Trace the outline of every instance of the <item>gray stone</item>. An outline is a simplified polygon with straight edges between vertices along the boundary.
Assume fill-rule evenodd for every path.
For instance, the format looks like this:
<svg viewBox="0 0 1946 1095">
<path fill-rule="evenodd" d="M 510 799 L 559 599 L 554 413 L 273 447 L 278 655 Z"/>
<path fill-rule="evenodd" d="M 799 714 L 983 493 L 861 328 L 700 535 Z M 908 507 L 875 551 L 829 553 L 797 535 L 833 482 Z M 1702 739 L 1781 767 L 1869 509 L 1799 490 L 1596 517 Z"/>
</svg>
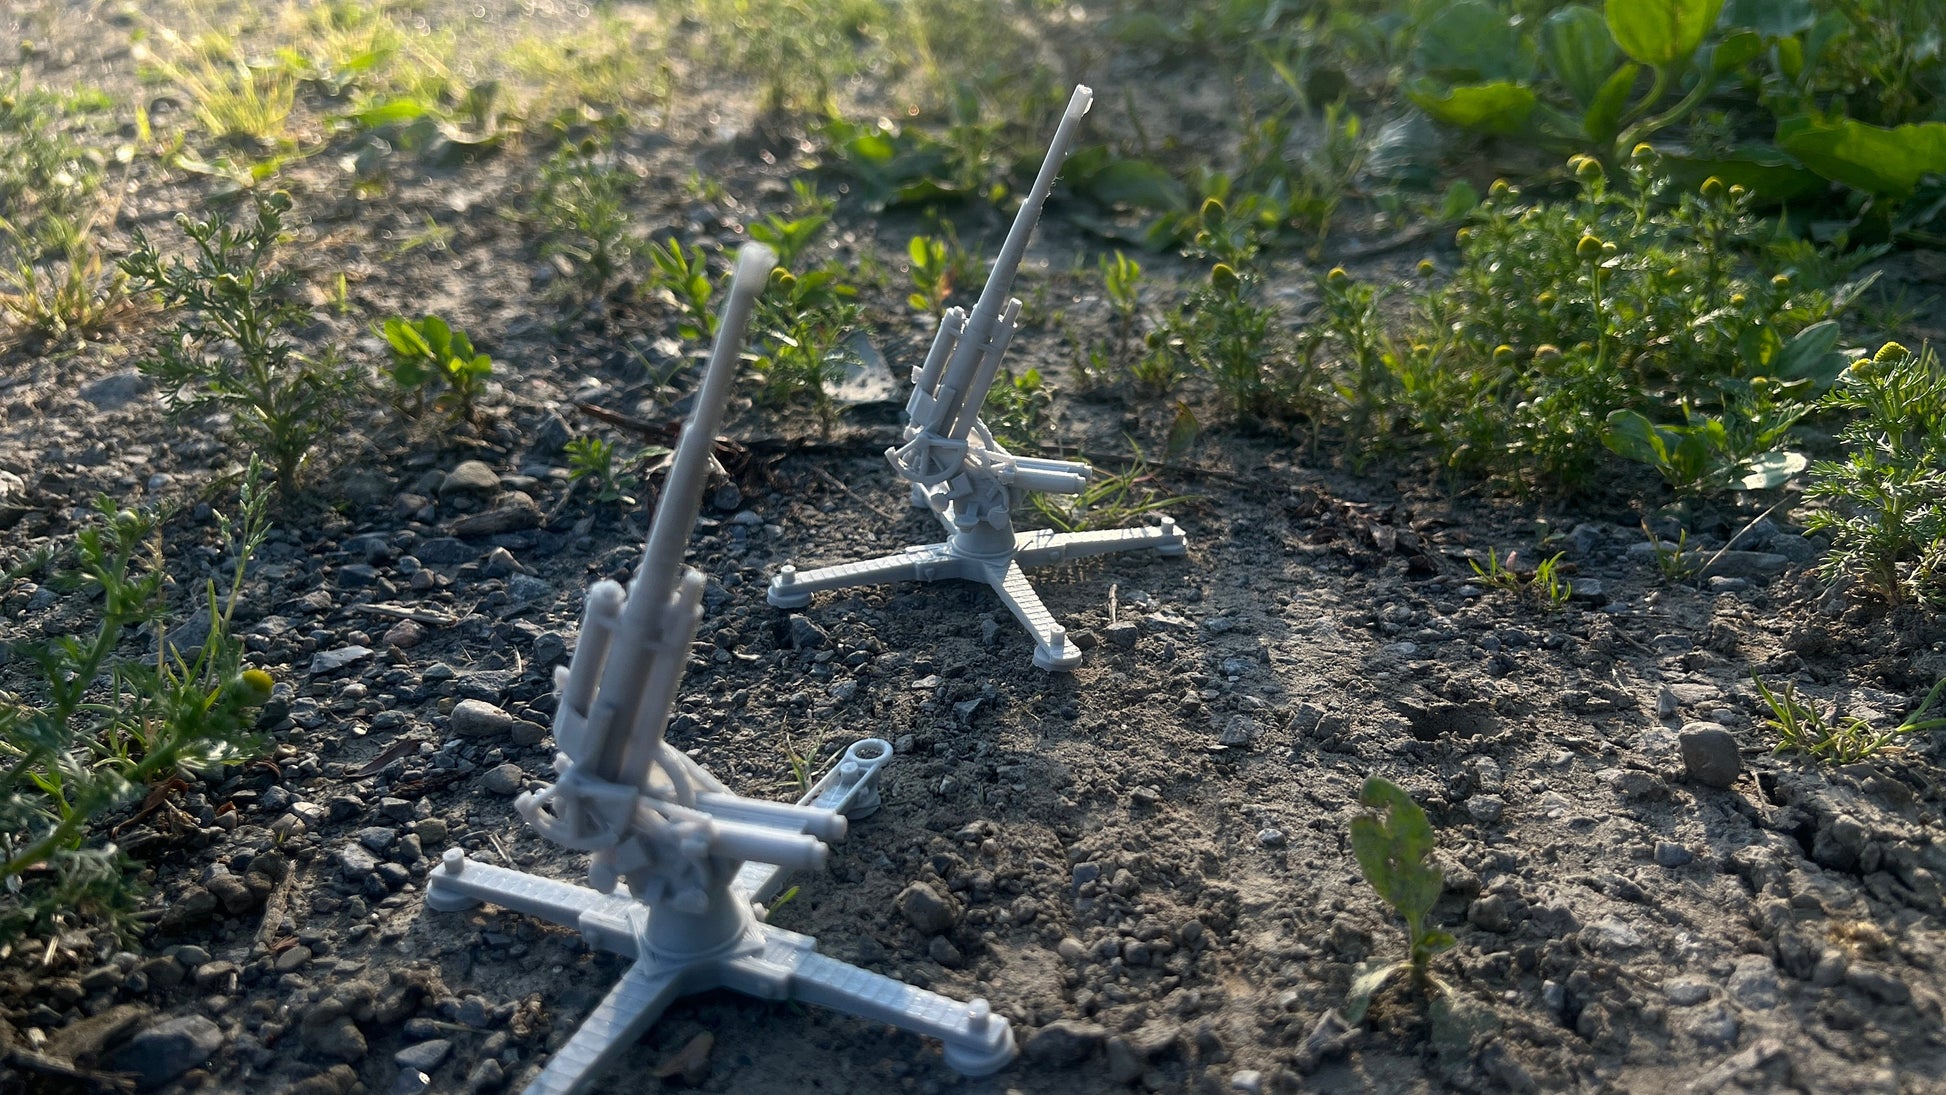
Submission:
<svg viewBox="0 0 1946 1095">
<path fill-rule="evenodd" d="M 1760 955 L 1745 955 L 1736 960 L 1735 968 L 1728 980 L 1727 992 L 1739 1005 L 1754 1010 L 1767 1010 L 1777 1006 L 1780 996 L 1780 984 L 1770 959 Z"/>
<path fill-rule="evenodd" d="M 1107 1037 L 1108 1031 L 1098 1024 L 1072 1019 L 1059 1019 L 1035 1031 L 1026 1041 L 1024 1051 L 1029 1060 L 1042 1067 L 1066 1067 L 1079 1064 L 1091 1056 Z"/>
<path fill-rule="evenodd" d="M 1702 978 L 1690 976 L 1678 976 L 1665 981 L 1662 986 L 1665 996 L 1672 1005 L 1679 1007 L 1690 1007 L 1707 1000 L 1712 993 L 1711 984 Z"/>
<path fill-rule="evenodd" d="M 519 765 L 509 762 L 497 766 L 487 771 L 481 781 L 484 789 L 492 793 L 504 795 L 513 795 L 522 790 L 526 781 L 525 773 Z"/>
<path fill-rule="evenodd" d="M 1570 582 L 1570 600 L 1599 604 L 1605 603 L 1609 600 L 1603 581 L 1595 578 L 1575 577 Z"/>
<path fill-rule="evenodd" d="M 1693 861 L 1695 856 L 1680 844 L 1667 841 L 1658 841 L 1654 850 L 1655 862 L 1660 866 L 1671 869 L 1683 866 Z"/>
<path fill-rule="evenodd" d="M 338 857 L 341 870 L 347 880 L 358 881 L 371 874 L 378 867 L 378 860 L 372 853 L 360 845 L 352 844 L 341 849 Z"/>
<path fill-rule="evenodd" d="M 122 409 L 148 392 L 152 386 L 150 380 L 139 371 L 130 369 L 107 375 L 82 386 L 78 391 L 80 397 L 102 411 L 113 411 Z"/>
<path fill-rule="evenodd" d="M 1479 898 L 1469 904 L 1467 912 L 1468 921 L 1483 930 L 1498 933 L 1505 933 L 1512 930 L 1513 922 L 1507 901 L 1499 895 L 1490 894 Z"/>
<path fill-rule="evenodd" d="M 467 1083 L 469 1092 L 479 1092 L 496 1090 L 503 1086 L 506 1078 L 504 1069 L 497 1059 L 488 1058 L 479 1062 L 469 1074 Z"/>
<path fill-rule="evenodd" d="M 360 844 L 374 852 L 382 853 L 390 849 L 397 842 L 398 834 L 395 830 L 381 826 L 373 826 L 358 830 L 355 836 Z"/>
<path fill-rule="evenodd" d="M 1506 804 L 1503 796 L 1492 794 L 1479 794 L 1466 799 L 1466 810 L 1479 824 L 1488 825 L 1496 823 L 1504 813 Z"/>
<path fill-rule="evenodd" d="M 495 535 L 539 527 L 543 515 L 539 506 L 532 497 L 524 492 L 511 491 L 494 508 L 483 513 L 464 516 L 452 522 L 449 530 L 455 537 L 469 537 Z"/>
<path fill-rule="evenodd" d="M 424 641 L 427 635 L 426 626 L 414 620 L 400 620 L 385 632 L 381 640 L 382 645 L 389 648 L 409 649 Z"/>
<path fill-rule="evenodd" d="M 1709 1048 L 1728 1048 L 1735 1045 L 1740 1028 L 1737 1018 L 1725 1007 L 1717 1005 L 1690 1014 L 1679 1024 L 1679 1029 L 1686 1033 L 1701 1046 Z"/>
<path fill-rule="evenodd" d="M 1734 785 L 1742 770 L 1741 761 L 1735 738 L 1719 723 L 1695 722 L 1684 725 L 1678 740 L 1685 770 L 1689 778 L 1708 786 L 1725 789 Z"/>
<path fill-rule="evenodd" d="M 464 699 L 455 705 L 449 719 L 449 727 L 456 736 L 467 738 L 486 738 L 503 736 L 511 730 L 514 721 L 511 715 L 493 704 L 477 699 Z"/>
<path fill-rule="evenodd" d="M 1288 842 L 1287 834 L 1281 829 L 1270 827 L 1262 830 L 1257 834 L 1260 845 L 1267 848 L 1276 848 L 1285 846 Z"/>
<path fill-rule="evenodd" d="M 950 929 L 958 919 L 957 908 L 953 901 L 928 883 L 914 882 L 906 887 L 896 898 L 895 907 L 908 922 L 923 934 L 935 935 Z"/>
<path fill-rule="evenodd" d="M 1849 968 L 1844 975 L 1845 982 L 1873 997 L 1883 1003 L 1896 1006 L 1905 1004 L 1911 1000 L 1911 991 L 1908 985 L 1896 975 L 1887 971 L 1856 965 Z"/>
<path fill-rule="evenodd" d="M 304 1041 L 316 1055 L 326 1060 L 351 1063 L 363 1060 L 368 1050 L 366 1039 L 350 1017 L 341 1016 L 316 1024 L 306 1024 L 304 1028 Z"/>
<path fill-rule="evenodd" d="M 499 475 L 488 465 L 480 460 L 468 460 L 458 465 L 446 474 L 439 486 L 439 493 L 442 498 L 462 496 L 490 497 L 500 491 Z"/>
<path fill-rule="evenodd" d="M 455 565 L 470 562 L 479 557 L 479 552 L 459 539 L 451 537 L 439 537 L 424 541 L 417 546 L 414 553 L 416 558 L 427 564 L 438 565 Z"/>
<path fill-rule="evenodd" d="M 374 652 L 368 647 L 355 645 L 315 653 L 309 672 L 313 675 L 327 675 L 341 671 L 360 661 L 370 657 Z"/>
<path fill-rule="evenodd" d="M 1780 554 L 1753 551 L 1729 550 L 1711 555 L 1693 553 L 1696 562 L 1704 564 L 1701 577 L 1755 578 L 1773 576 L 1790 566 L 1790 559 Z"/>
<path fill-rule="evenodd" d="M 508 581 L 507 590 L 510 600 L 517 604 L 524 604 L 547 599 L 553 596 L 554 590 L 551 584 L 540 578 L 524 574 L 515 574 Z"/>
<path fill-rule="evenodd" d="M 223 1044 L 223 1033 L 215 1022 L 201 1015 L 187 1015 L 167 1019 L 137 1033 L 132 1039 L 109 1055 L 108 1063 L 114 1070 L 136 1072 L 139 1085 L 144 1088 L 158 1087 L 207 1061 Z"/>
<path fill-rule="evenodd" d="M 1725 576 L 1719 574 L 1709 578 L 1706 584 L 1710 592 L 1717 593 L 1726 593 L 1743 591 L 1749 587 L 1749 578 Z"/>
<path fill-rule="evenodd" d="M 792 614 L 788 620 L 789 641 L 793 649 L 800 650 L 822 648 L 828 641 L 828 634 L 823 628 L 803 614 Z"/>
<path fill-rule="evenodd" d="M 278 954 L 274 962 L 274 969 L 279 973 L 291 973 L 300 969 L 312 959 L 313 953 L 309 948 L 300 944 L 289 948 Z"/>
<path fill-rule="evenodd" d="M 453 1048 L 450 1040 L 441 1038 L 418 1043 L 400 1050 L 394 1054 L 394 1062 L 402 1068 L 412 1069 L 430 1074 L 446 1060 Z"/>
<path fill-rule="evenodd" d="M 1140 627 L 1132 621 L 1122 620 L 1104 627 L 1103 636 L 1108 642 L 1120 648 L 1132 649 L 1140 639 Z"/>
<path fill-rule="evenodd" d="M 1245 715 L 1235 715 L 1226 722 L 1219 735 L 1219 743 L 1225 746 L 1238 747 L 1249 746 L 1263 734 L 1263 726 L 1257 720 Z M 1257 664 L 1252 660 L 1251 665 Z"/>
</svg>

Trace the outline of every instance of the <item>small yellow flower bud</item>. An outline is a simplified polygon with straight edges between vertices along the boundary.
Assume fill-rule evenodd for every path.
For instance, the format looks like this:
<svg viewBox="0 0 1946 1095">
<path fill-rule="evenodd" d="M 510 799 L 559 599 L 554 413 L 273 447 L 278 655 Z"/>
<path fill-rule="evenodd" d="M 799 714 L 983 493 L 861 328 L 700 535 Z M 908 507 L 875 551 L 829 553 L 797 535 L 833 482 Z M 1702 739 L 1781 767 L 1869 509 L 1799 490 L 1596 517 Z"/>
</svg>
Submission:
<svg viewBox="0 0 1946 1095">
<path fill-rule="evenodd" d="M 1592 262 L 1599 258 L 1603 252 L 1603 241 L 1592 235 L 1583 235 L 1576 245 L 1576 257 L 1583 261 Z"/>
<path fill-rule="evenodd" d="M 1748 193 L 1747 189 L 1741 184 L 1733 184 L 1729 189 L 1729 194 L 1732 200 L 1742 200 Z"/>
<path fill-rule="evenodd" d="M 1326 276 L 1326 284 L 1334 288 L 1341 288 L 1349 283 L 1349 274 L 1341 267 L 1333 267 Z"/>
<path fill-rule="evenodd" d="M 1779 290 L 1788 290 L 1792 284 L 1792 278 L 1787 274 L 1777 274 L 1770 280 L 1773 287 Z"/>
<path fill-rule="evenodd" d="M 1745 294 L 1741 293 L 1733 293 L 1729 299 L 1729 303 L 1734 307 L 1743 307 L 1747 302 L 1747 298 Z"/>
<path fill-rule="evenodd" d="M 1226 213 L 1224 204 L 1218 199 L 1210 196 L 1203 204 L 1200 211 L 1200 218 L 1207 222 L 1220 222 Z"/>
<path fill-rule="evenodd" d="M 1503 366 L 1512 364 L 1515 354 L 1513 348 L 1506 344 L 1501 344 L 1493 350 L 1493 360 L 1494 364 Z"/>
<path fill-rule="evenodd" d="M 1581 155 L 1570 161 L 1576 177 L 1584 182 L 1591 182 L 1603 178 L 1605 173 L 1600 162 L 1592 156 Z"/>
<path fill-rule="evenodd" d="M 1217 263 L 1211 270 L 1210 279 L 1212 286 L 1220 291 L 1227 292 L 1233 292 L 1241 285 L 1241 280 L 1236 270 L 1227 263 Z"/>
<path fill-rule="evenodd" d="M 1702 194 L 1706 199 L 1715 200 L 1723 196 L 1725 185 L 1719 177 L 1712 175 L 1705 179 L 1700 188 Z"/>
<path fill-rule="evenodd" d="M 1646 142 L 1636 143 L 1631 152 L 1631 159 L 1638 162 L 1653 160 L 1658 154 L 1654 146 Z"/>
<path fill-rule="evenodd" d="M 1496 198 L 1504 197 L 1514 192 L 1510 183 L 1504 178 L 1498 178 L 1489 186 L 1489 196 Z"/>
<path fill-rule="evenodd" d="M 1436 274 L 1436 265 L 1429 259 L 1421 259 L 1417 265 L 1417 273 L 1420 278 L 1429 280 Z"/>
<path fill-rule="evenodd" d="M 1536 304 L 1542 308 L 1551 308 L 1556 302 L 1557 298 L 1555 293 L 1549 289 L 1539 294 L 1536 298 Z"/>
<path fill-rule="evenodd" d="M 1560 361 L 1563 357 L 1562 351 L 1556 346 L 1552 344 L 1543 344 L 1535 348 L 1534 361 L 1541 363 L 1552 363 Z"/>
<path fill-rule="evenodd" d="M 1910 355 L 1910 351 L 1900 343 L 1888 341 L 1873 355 L 1872 360 L 1876 363 L 1890 363 L 1904 359 Z"/>
<path fill-rule="evenodd" d="M 1469 243 L 1473 236 L 1473 231 L 1471 227 L 1460 227 L 1455 234 L 1455 240 L 1457 244 L 1463 247 Z"/>
<path fill-rule="evenodd" d="M 239 675 L 235 687 L 235 694 L 246 706 L 260 706 L 271 698 L 274 687 L 274 679 L 267 671 L 252 668 L 244 671 Z"/>
</svg>

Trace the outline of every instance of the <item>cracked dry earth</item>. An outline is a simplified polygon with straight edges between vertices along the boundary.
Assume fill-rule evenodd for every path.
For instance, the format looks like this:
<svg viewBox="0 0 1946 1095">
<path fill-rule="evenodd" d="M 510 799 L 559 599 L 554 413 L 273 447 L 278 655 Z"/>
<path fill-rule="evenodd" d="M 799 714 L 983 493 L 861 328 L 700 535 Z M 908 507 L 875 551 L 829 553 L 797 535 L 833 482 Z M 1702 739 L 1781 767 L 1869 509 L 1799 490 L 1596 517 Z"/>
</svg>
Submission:
<svg viewBox="0 0 1946 1095">
<path fill-rule="evenodd" d="M 745 795 L 795 799 L 794 754 L 819 771 L 860 736 L 894 742 L 883 802 L 773 916 L 837 958 L 960 998 L 982 995 L 1014 1023 L 1022 1060 L 992 1079 L 962 1081 L 921 1041 L 823 1011 L 712 993 L 678 1001 L 598 1091 L 1054 1093 L 1323 1091 L 1946 1092 L 1942 793 L 1937 740 L 1837 770 L 1773 756 L 1749 670 L 1860 714 L 1896 720 L 1946 669 L 1939 621 L 1848 606 L 1811 575 L 1819 545 L 1786 520 L 1759 520 L 1695 583 L 1669 584 L 1620 508 L 1550 515 L 1544 545 L 1527 508 L 1332 469 L 1331 453 L 1222 429 L 1161 473 L 1191 544 L 1186 559 L 1113 555 L 1034 574 L 1045 602 L 1088 650 L 1073 675 L 1034 670 L 1029 642 L 984 587 L 900 585 L 821 596 L 799 614 L 769 609 L 762 589 L 778 565 L 838 562 L 936 538 L 879 455 L 895 436 L 896 393 L 850 410 L 830 437 L 800 438 L 744 407 L 729 479 L 714 483 L 689 558 L 711 581 L 670 738 Z M 475 432 L 435 437 L 374 409 L 317 490 L 336 505 L 285 516 L 254 564 L 239 623 L 252 661 L 277 676 L 270 762 L 218 774 L 119 836 L 149 874 L 149 920 L 137 951 L 81 931 L 15 948 L 0 961 L 0 1093 L 136 1087 L 161 1092 L 411 1093 L 516 1089 L 587 1014 L 624 968 L 567 932 L 492 908 L 442 915 L 422 908 L 425 877 L 444 849 L 578 881 L 586 862 L 538 840 L 514 814 L 511 798 L 550 776 L 553 671 L 572 651 L 583 591 L 638 558 L 643 516 L 568 490 L 563 442 L 600 425 L 576 401 L 662 424 L 673 419 L 639 365 L 677 355 L 672 314 L 618 297 L 558 326 L 533 308 L 556 273 L 506 217 L 534 164 L 513 154 L 417 175 L 371 203 L 347 199 L 330 163 L 295 164 L 286 175 L 303 219 L 289 254 L 321 305 L 314 340 L 378 363 L 369 317 L 437 310 L 493 354 L 500 388 Z M 234 462 L 216 421 L 169 424 L 132 362 L 146 330 L 60 356 L 9 359 L 0 382 L 0 532 L 18 550 L 67 542 L 94 492 L 181 502 L 167 535 L 182 603 L 221 562 L 206 498 Z M 1435 1023 L 1408 1001 L 1382 996 L 1358 1029 L 1338 1018 L 1360 963 L 1403 957 L 1400 924 L 1360 877 L 1346 838 L 1360 782 L 1374 772 L 1403 785 L 1432 817 L 1447 885 L 1432 919 L 1459 939 L 1434 967 L 1465 1004 L 1466 1023 Z M 744 217 L 788 193 L 743 117 L 677 117 L 628 143 L 642 225 L 732 248 Z M 1074 346 L 1107 336 L 1109 308 L 1068 262 L 1101 244 L 1067 221 L 1057 201 L 1031 252 L 1020 295 L 1065 306 L 1068 328 L 1023 331 L 1010 360 L 1063 381 Z M 1571 563 L 1575 596 L 1560 610 L 1474 583 L 1467 560 L 1512 547 Z M 1160 411 L 1109 395 L 1061 400 L 1049 432 L 1109 451 L 1124 432 L 1155 442 Z M 0 592 L 0 643 L 81 627 L 87 609 L 25 581 Z M 142 167 L 117 225 L 162 232 L 203 183 Z M 841 207 L 835 254 L 891 263 L 919 225 Z M 881 349 L 905 365 L 930 335 L 885 286 L 867 292 Z M 697 167 L 720 175 L 741 209 L 685 198 L 679 181 Z M 1691 542 L 1713 553 L 1753 514 L 1727 513 L 1691 524 Z M 1195 271 L 1156 259 L 1151 304 L 1178 299 Z M 429 218 L 452 232 L 444 250 L 386 245 Z M 322 287 L 347 270 L 355 315 L 324 315 Z M 1281 264 L 1290 300 L 1308 300 L 1303 267 Z M 3 686 L 24 688 L 27 666 L 0 661 Z"/>
</svg>

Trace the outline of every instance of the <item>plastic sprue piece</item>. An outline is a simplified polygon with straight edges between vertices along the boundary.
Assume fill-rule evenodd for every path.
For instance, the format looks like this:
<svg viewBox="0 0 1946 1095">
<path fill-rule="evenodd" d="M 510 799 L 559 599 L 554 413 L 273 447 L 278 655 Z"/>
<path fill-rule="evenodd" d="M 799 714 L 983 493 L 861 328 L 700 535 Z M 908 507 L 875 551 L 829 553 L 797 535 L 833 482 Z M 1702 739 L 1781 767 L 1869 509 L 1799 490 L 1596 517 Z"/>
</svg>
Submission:
<svg viewBox="0 0 1946 1095">
<path fill-rule="evenodd" d="M 929 508 L 946 528 L 948 540 L 873 559 L 803 571 L 787 565 L 773 578 L 766 597 L 774 607 L 803 608 L 815 592 L 899 581 L 967 580 L 989 583 L 1035 640 L 1034 664 L 1049 670 L 1072 669 L 1082 656 L 1040 600 L 1021 567 L 1139 548 L 1152 548 L 1162 555 L 1183 555 L 1187 540 L 1170 517 L 1145 528 L 1069 533 L 1014 531 L 1010 514 L 1017 490 L 1076 495 L 1085 489 L 1093 470 L 1085 463 L 1011 455 L 997 443 L 978 414 L 1018 324 L 1021 301 L 1008 297 L 1024 251 L 1093 93 L 1081 85 L 1073 94 L 1035 181 L 1015 218 L 973 310 L 948 309 L 923 363 L 915 368 L 902 444 L 886 451 L 892 466 L 909 485 L 912 504 Z"/>
<path fill-rule="evenodd" d="M 799 999 L 942 1041 L 947 1065 L 968 1076 L 985 1076 L 1007 1065 L 1016 1053 L 1010 1024 L 981 1000 L 962 1003 L 817 954 L 815 939 L 765 924 L 758 904 L 772 897 L 789 871 L 822 867 L 829 842 L 844 838 L 848 817 L 862 818 L 878 806 L 877 777 L 894 750 L 881 738 L 862 739 L 795 805 L 741 797 L 664 739 L 664 732 L 701 614 L 703 575 L 682 565 L 717 429 L 755 301 L 777 259 L 767 247 L 749 243 L 740 250 L 729 297 L 692 418 L 684 428 L 636 575 L 626 588 L 610 580 L 597 583 L 588 594 L 582 630 L 569 667 L 557 670 L 555 783 L 517 798 L 514 806 L 538 833 L 563 847 L 592 853 L 589 888 L 469 860 L 453 848 L 427 880 L 427 906 L 447 912 L 486 902 L 580 930 L 591 944 L 635 960 L 625 975 L 527 1087 L 527 1095 L 561 1095 L 582 1090 L 642 1036 L 675 997 L 722 987 L 770 1000 Z"/>
</svg>

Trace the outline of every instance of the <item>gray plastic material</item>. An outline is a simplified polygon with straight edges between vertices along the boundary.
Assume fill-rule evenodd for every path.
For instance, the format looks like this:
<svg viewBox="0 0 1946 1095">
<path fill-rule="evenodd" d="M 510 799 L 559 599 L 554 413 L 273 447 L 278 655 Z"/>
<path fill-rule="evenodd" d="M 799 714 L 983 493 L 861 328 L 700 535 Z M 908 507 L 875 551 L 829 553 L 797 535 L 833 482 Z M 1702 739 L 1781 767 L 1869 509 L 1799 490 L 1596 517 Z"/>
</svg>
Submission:
<svg viewBox="0 0 1946 1095">
<path fill-rule="evenodd" d="M 964 580 L 988 583 L 1035 640 L 1034 664 L 1048 670 L 1072 669 L 1082 658 L 1040 600 L 1021 567 L 1148 547 L 1164 555 L 1183 555 L 1187 540 L 1170 517 L 1146 528 L 1068 534 L 1014 531 L 1010 513 L 1018 490 L 1072 495 L 1084 490 L 1093 472 L 1086 463 L 1015 456 L 999 445 L 977 415 L 1017 327 L 1020 302 L 1008 296 L 1028 241 L 1081 120 L 1092 103 L 1092 91 L 1083 85 L 1073 95 L 1030 192 L 1020 208 L 974 309 L 948 309 L 924 362 L 912 370 L 913 383 L 902 444 L 886 452 L 889 462 L 908 484 L 913 504 L 931 509 L 949 534 L 945 542 L 911 547 L 891 556 L 803 571 L 787 564 L 773 579 L 766 597 L 774 607 L 804 608 L 815 592 L 900 581 Z"/>
<path fill-rule="evenodd" d="M 823 866 L 829 842 L 844 838 L 850 817 L 865 817 L 878 807 L 877 779 L 893 748 L 880 738 L 861 739 L 796 805 L 738 797 L 663 736 L 701 613 L 702 576 L 680 561 L 695 516 L 712 439 L 730 390 L 737 355 L 754 303 L 776 260 L 767 247 L 744 246 L 695 411 L 682 435 L 639 569 L 627 588 L 603 581 L 589 592 L 581 636 L 569 666 L 557 672 L 555 783 L 519 797 L 514 806 L 537 832 L 565 847 L 592 853 L 587 887 L 471 861 L 452 848 L 428 879 L 426 905 L 449 912 L 486 902 L 579 930 L 590 945 L 632 958 L 635 963 L 526 1090 L 531 1095 L 579 1093 L 650 1027 L 674 997 L 716 988 L 824 1006 L 942 1041 L 947 1065 L 969 1077 L 995 1073 L 1016 1055 L 1010 1024 L 979 999 L 965 1004 L 816 954 L 815 939 L 763 924 L 760 903 L 771 900 L 790 871 Z"/>
</svg>

